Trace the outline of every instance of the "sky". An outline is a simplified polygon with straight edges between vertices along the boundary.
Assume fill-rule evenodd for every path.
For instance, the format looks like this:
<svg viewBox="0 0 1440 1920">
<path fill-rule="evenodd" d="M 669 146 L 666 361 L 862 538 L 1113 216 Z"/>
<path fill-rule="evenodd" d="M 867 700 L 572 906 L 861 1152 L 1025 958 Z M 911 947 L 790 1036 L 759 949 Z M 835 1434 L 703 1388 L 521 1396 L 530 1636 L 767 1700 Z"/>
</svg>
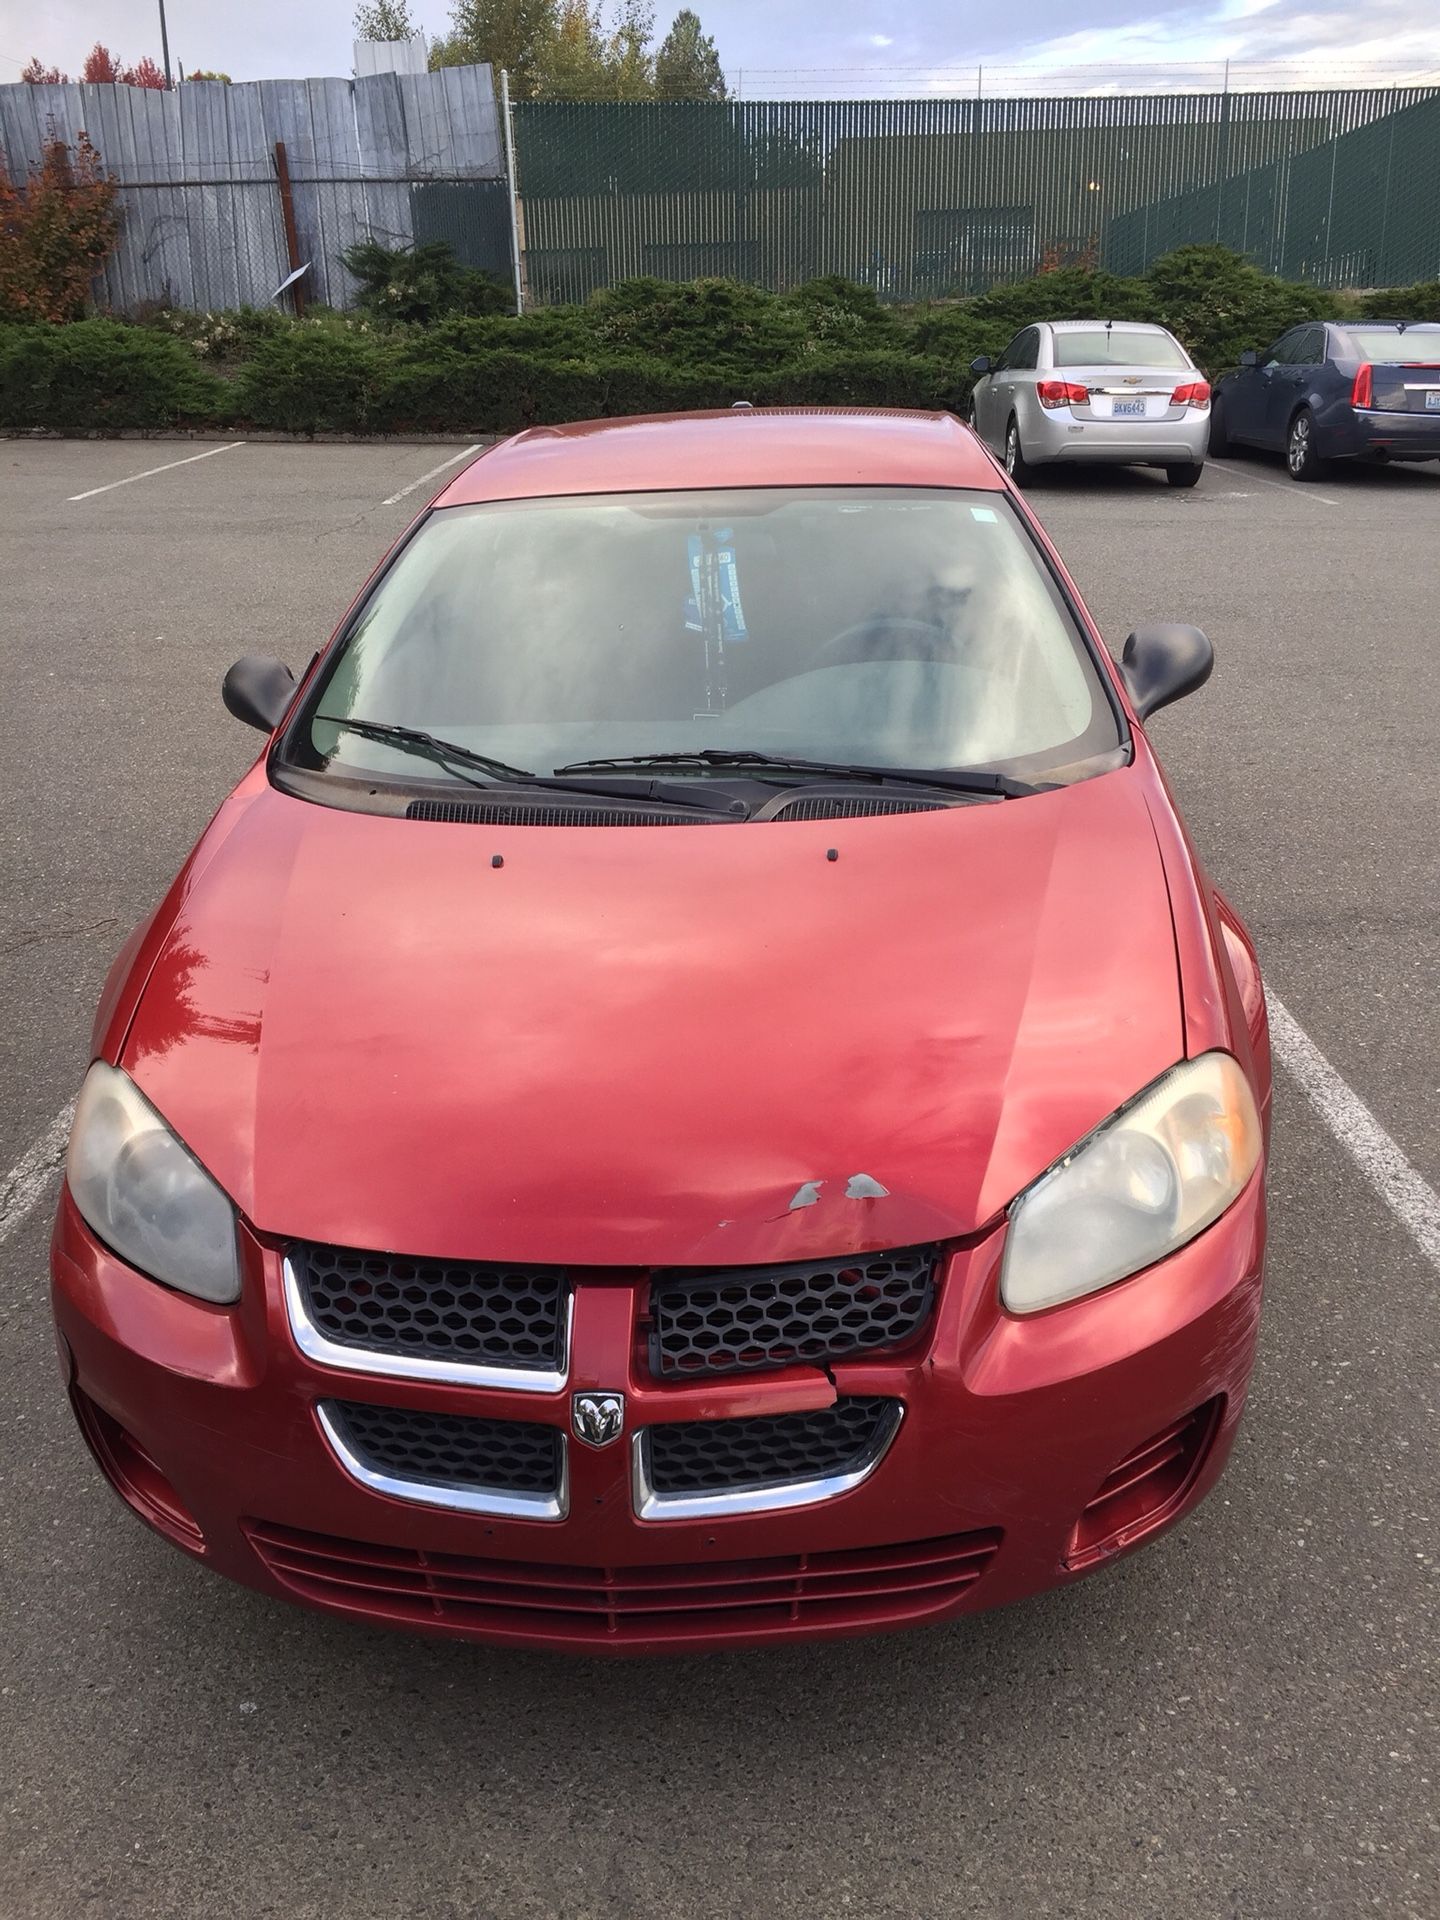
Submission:
<svg viewBox="0 0 1440 1920">
<path fill-rule="evenodd" d="M 1191 64 L 1234 62 L 1237 76 L 1248 85 L 1357 84 L 1440 77 L 1440 4 L 1435 0 L 1034 0 L 1017 9 L 969 0 L 785 0 L 691 0 L 717 45 L 732 87 L 746 98 L 1031 91 L 1043 72 L 1045 89 L 1102 90 L 1116 83 L 1154 85 L 1153 69 Z M 166 0 L 172 57 L 186 66 L 226 70 L 236 79 L 349 74 L 352 0 Z M 97 38 L 125 62 L 161 54 L 156 0 L 0 0 L 0 80 L 14 80 L 30 55 L 74 73 Z M 412 15 L 431 36 L 446 30 L 450 0 L 412 0 Z M 678 2 L 656 7 L 662 34 Z"/>
</svg>

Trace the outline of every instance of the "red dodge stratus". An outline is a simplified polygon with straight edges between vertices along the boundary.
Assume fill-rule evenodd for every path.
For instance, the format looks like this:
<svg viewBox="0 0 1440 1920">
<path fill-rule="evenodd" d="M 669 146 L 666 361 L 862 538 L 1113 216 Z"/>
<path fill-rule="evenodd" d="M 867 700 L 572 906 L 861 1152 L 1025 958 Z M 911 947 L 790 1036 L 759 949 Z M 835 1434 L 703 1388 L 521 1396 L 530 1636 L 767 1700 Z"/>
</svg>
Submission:
<svg viewBox="0 0 1440 1920">
<path fill-rule="evenodd" d="M 51 1261 L 61 1360 L 80 1429 L 119 1495 L 183 1551 L 256 1588 L 381 1624 L 582 1652 L 697 1650 L 937 1622 L 1070 1581 L 1172 1525 L 1215 1484 L 1239 1423 L 1260 1319 L 1270 1069 L 1264 1000 L 1250 939 L 1197 860 L 1139 723 L 1207 678 L 1210 643 L 1189 626 L 1138 629 L 1116 667 L 1028 505 L 969 431 L 946 415 L 738 410 L 527 431 L 474 461 L 402 538 L 298 684 L 276 661 L 241 660 L 226 679 L 226 704 L 271 737 L 107 982 L 71 1142 Z"/>
</svg>

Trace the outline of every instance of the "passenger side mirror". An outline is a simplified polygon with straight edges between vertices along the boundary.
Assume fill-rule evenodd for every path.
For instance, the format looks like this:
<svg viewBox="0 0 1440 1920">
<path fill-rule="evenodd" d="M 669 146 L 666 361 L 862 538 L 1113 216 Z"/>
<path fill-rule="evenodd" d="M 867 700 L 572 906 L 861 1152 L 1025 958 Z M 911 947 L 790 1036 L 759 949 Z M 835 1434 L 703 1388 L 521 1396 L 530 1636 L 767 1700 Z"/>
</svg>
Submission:
<svg viewBox="0 0 1440 1920">
<path fill-rule="evenodd" d="M 1252 368 L 1260 364 L 1260 355 L 1258 351 L 1253 349 L 1248 349 L 1241 352 L 1239 364 L 1243 367 Z"/>
<path fill-rule="evenodd" d="M 976 378 L 991 372 L 991 362 L 988 357 L 981 355 L 971 361 L 969 370 Z"/>
<path fill-rule="evenodd" d="M 1121 673 L 1137 716 L 1142 721 L 1161 708 L 1200 688 L 1210 676 L 1214 661 L 1213 646 L 1203 631 L 1190 625 L 1163 623 L 1132 630 L 1125 643 L 1121 660 Z"/>
<path fill-rule="evenodd" d="M 244 655 L 231 666 L 222 683 L 222 697 L 227 710 L 237 719 L 268 734 L 274 731 L 284 716 L 296 687 L 295 677 L 288 667 L 274 658 Z"/>
</svg>

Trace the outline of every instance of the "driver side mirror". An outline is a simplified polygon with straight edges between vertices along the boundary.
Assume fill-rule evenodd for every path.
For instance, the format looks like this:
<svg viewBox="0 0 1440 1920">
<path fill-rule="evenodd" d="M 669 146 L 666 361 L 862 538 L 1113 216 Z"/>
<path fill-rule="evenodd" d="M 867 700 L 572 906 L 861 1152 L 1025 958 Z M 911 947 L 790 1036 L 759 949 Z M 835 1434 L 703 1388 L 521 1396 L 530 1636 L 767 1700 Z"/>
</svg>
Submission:
<svg viewBox="0 0 1440 1920">
<path fill-rule="evenodd" d="M 244 723 L 267 733 L 273 733 L 284 716 L 296 687 L 295 677 L 288 667 L 274 658 L 244 655 L 231 666 L 222 683 L 222 698 L 229 712 Z"/>
<path fill-rule="evenodd" d="M 1209 678 L 1214 662 L 1213 646 L 1204 632 L 1196 627 L 1171 622 L 1138 628 L 1128 635 L 1121 657 L 1121 673 L 1138 719 L 1143 721 L 1156 711 L 1198 689 Z"/>
<path fill-rule="evenodd" d="M 1239 363 L 1241 367 L 1252 368 L 1259 365 L 1261 356 L 1257 350 L 1247 349 L 1241 353 Z"/>
<path fill-rule="evenodd" d="M 976 378 L 991 372 L 991 361 L 987 356 L 981 355 L 971 361 L 969 370 Z"/>
</svg>

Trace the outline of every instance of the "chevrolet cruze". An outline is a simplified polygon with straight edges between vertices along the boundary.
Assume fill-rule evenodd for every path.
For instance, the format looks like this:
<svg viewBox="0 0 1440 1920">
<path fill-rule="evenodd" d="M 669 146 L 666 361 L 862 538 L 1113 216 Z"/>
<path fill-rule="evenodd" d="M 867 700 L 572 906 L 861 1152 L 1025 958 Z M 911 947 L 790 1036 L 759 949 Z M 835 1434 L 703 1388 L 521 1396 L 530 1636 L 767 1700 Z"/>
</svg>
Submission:
<svg viewBox="0 0 1440 1920">
<path fill-rule="evenodd" d="M 1264 1000 L 1250 938 L 1197 860 L 1143 731 L 1149 714 L 1205 681 L 1212 650 L 1194 627 L 1139 627 L 1114 664 L 1052 547 L 996 459 L 948 415 L 745 410 L 530 430 L 475 460 L 406 533 L 297 684 L 277 661 L 241 660 L 223 691 L 266 746 L 113 967 L 97 1016 L 52 1244 L 60 1363 L 80 1430 L 118 1495 L 182 1551 L 253 1588 L 380 1624 L 581 1652 L 676 1651 L 854 1633 L 946 1619 L 1072 1581 L 1170 1527 L 1214 1486 L 1240 1422 L 1260 1317 L 1270 1073 Z"/>
</svg>

